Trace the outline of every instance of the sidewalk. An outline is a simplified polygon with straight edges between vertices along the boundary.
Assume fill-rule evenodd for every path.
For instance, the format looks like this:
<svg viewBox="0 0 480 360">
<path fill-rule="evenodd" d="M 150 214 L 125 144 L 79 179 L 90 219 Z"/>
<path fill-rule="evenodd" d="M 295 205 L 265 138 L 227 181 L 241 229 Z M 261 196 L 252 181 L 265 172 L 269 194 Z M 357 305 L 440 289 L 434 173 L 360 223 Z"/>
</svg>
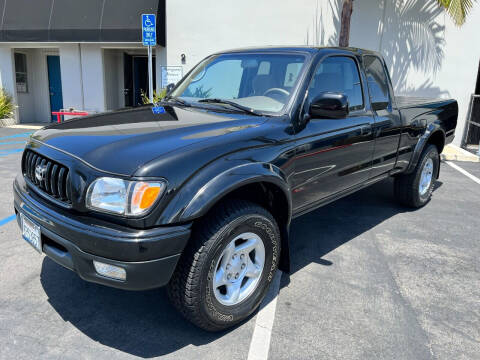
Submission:
<svg viewBox="0 0 480 360">
<path fill-rule="evenodd" d="M 36 123 L 29 123 L 31 124 L 26 123 L 24 124 L 18 124 L 3 126 L 7 128 L 27 129 L 33 129 L 35 130 L 40 129 L 50 124 L 51 123 L 42 123 L 44 124 Z"/>
<path fill-rule="evenodd" d="M 441 155 L 441 159 L 444 160 L 470 162 L 480 162 L 480 158 L 476 155 L 453 144 L 449 144 L 445 146 L 445 147 Z"/>
</svg>

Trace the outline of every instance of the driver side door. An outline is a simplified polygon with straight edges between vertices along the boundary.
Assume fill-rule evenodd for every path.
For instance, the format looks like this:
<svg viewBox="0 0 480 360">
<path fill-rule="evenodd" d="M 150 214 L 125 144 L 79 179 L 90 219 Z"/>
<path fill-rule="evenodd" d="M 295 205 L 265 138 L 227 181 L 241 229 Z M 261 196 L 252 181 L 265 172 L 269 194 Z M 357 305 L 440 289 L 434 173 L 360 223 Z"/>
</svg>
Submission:
<svg viewBox="0 0 480 360">
<path fill-rule="evenodd" d="M 342 192 L 347 191 L 368 180 L 369 174 L 372 164 L 374 145 L 372 130 L 374 119 L 372 112 L 365 107 L 367 97 L 356 57 L 347 56 L 328 56 L 318 64 L 310 83 L 306 105 L 309 106 L 310 101 L 323 92 L 332 92 L 341 93 L 347 96 L 349 105 L 349 114 L 343 118 L 312 118 L 306 124 L 296 135 L 295 169 L 292 182 L 292 193 L 293 209 L 295 213 L 301 213 L 315 207 L 320 204 L 334 198 Z"/>
</svg>

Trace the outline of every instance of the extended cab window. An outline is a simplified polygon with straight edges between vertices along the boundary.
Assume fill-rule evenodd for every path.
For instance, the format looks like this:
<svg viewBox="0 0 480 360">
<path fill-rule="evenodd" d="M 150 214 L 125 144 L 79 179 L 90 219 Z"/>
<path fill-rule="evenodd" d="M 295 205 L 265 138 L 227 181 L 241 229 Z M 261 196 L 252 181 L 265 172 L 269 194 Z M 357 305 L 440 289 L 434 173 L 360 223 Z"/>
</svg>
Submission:
<svg viewBox="0 0 480 360">
<path fill-rule="evenodd" d="M 364 63 L 367 79 L 371 102 L 374 110 L 378 110 L 387 108 L 390 103 L 390 99 L 387 76 L 385 70 L 384 66 L 378 57 L 368 55 L 370 56 L 364 56 Z"/>
<path fill-rule="evenodd" d="M 358 68 L 355 61 L 351 57 L 333 56 L 325 59 L 318 65 L 309 88 L 309 96 L 311 100 L 323 92 L 333 92 L 342 93 L 346 95 L 348 99 L 350 111 L 355 110 L 362 109 L 364 103 L 362 90 Z"/>
<path fill-rule="evenodd" d="M 235 53 L 218 55 L 208 58 L 199 64 L 179 85 L 170 95 L 174 97 L 178 97 L 191 102 L 198 106 L 206 103 L 208 99 L 218 99 L 231 101 L 254 110 L 275 113 L 280 112 L 291 97 L 293 90 L 297 85 L 299 76 L 303 70 L 305 62 L 305 56 L 300 54 L 277 54 Z"/>
</svg>

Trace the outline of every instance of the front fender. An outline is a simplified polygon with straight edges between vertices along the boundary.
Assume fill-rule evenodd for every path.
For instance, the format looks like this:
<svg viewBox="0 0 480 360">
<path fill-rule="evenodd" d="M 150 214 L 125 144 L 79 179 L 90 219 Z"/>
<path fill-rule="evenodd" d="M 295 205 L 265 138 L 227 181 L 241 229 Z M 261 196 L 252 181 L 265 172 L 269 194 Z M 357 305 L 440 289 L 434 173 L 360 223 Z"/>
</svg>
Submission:
<svg viewBox="0 0 480 360">
<path fill-rule="evenodd" d="M 164 211 L 162 223 L 184 223 L 189 222 L 204 215 L 221 199 L 231 192 L 245 185 L 253 183 L 264 182 L 276 185 L 285 194 L 288 204 L 288 219 L 291 219 L 291 193 L 284 173 L 277 167 L 272 164 L 257 162 L 255 163 L 248 163 L 238 164 L 215 175 L 211 174 L 199 174 L 185 184 L 175 198 Z"/>
</svg>

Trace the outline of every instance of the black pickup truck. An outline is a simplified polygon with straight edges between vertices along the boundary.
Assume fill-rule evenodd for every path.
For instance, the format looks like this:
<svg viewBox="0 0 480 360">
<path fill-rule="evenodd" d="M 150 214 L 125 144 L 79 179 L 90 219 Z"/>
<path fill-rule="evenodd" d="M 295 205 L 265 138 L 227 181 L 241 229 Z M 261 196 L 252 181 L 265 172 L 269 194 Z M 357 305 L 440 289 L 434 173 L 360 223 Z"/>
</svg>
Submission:
<svg viewBox="0 0 480 360">
<path fill-rule="evenodd" d="M 439 175 L 439 153 L 454 137 L 458 111 L 457 101 L 399 98 L 394 96 L 388 72 L 381 55 L 371 51 L 347 48 L 278 47 L 235 50 L 212 55 L 200 62 L 157 104 L 99 114 L 45 127 L 32 135 L 23 153 L 21 171 L 14 182 L 14 206 L 24 239 L 40 252 L 89 281 L 123 289 L 138 290 L 167 286 L 169 297 L 176 308 L 197 326 L 212 331 L 227 328 L 248 317 L 259 306 L 278 268 L 289 270 L 289 226 L 292 219 L 388 177 L 394 177 L 394 191 L 400 203 L 414 208 L 424 206 L 430 199 L 434 182 Z"/>
</svg>

